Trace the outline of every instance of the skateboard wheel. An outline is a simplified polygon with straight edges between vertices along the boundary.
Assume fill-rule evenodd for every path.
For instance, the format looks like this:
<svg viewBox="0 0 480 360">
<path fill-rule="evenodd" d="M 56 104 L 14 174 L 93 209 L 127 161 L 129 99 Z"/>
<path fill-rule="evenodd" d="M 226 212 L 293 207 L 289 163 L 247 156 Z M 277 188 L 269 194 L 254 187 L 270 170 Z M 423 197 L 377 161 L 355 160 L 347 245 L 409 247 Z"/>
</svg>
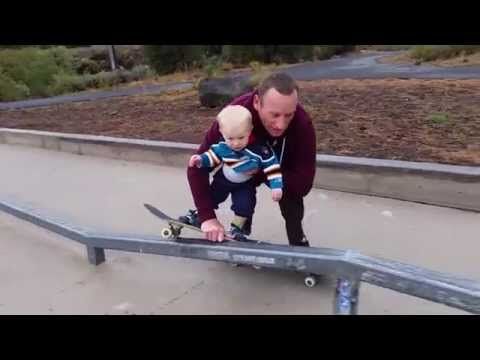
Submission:
<svg viewBox="0 0 480 360">
<path fill-rule="evenodd" d="M 315 287 L 317 283 L 317 281 L 315 277 L 311 275 L 304 277 L 304 283 L 306 287 L 311 288 Z"/>
<path fill-rule="evenodd" d="M 163 228 L 161 232 L 161 236 L 166 239 L 168 239 L 172 238 L 173 234 L 172 230 L 168 228 Z"/>
</svg>

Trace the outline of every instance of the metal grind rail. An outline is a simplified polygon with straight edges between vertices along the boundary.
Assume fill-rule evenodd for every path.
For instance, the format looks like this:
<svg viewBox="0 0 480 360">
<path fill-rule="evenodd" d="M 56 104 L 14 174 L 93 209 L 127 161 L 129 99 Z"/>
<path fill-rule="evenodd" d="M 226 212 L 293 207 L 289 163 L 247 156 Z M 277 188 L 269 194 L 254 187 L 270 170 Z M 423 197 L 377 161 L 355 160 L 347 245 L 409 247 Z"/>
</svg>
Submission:
<svg viewBox="0 0 480 360">
<path fill-rule="evenodd" d="M 259 266 L 306 273 L 330 276 L 337 279 L 333 308 L 333 314 L 352 315 L 357 314 L 359 303 L 359 291 L 361 283 L 364 282 L 466 311 L 475 314 L 480 314 L 480 282 L 461 278 L 448 274 L 437 272 L 403 263 L 363 255 L 357 252 L 322 248 L 291 247 L 287 245 L 242 243 L 238 242 L 211 243 L 200 239 L 180 238 L 174 242 L 155 236 L 104 234 L 89 233 L 60 219 L 48 218 L 40 215 L 33 209 L 27 209 L 0 200 L 0 210 L 69 239 L 76 241 L 86 246 L 88 259 L 91 264 L 98 265 L 105 261 L 105 250 L 114 250 L 170 256 Z"/>
</svg>

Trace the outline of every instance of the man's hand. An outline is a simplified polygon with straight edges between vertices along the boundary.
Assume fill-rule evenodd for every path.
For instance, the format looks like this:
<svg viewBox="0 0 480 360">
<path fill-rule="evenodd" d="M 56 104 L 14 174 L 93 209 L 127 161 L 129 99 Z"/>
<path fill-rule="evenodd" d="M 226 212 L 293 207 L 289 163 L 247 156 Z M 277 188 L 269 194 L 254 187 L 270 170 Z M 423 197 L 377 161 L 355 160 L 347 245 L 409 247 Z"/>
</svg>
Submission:
<svg viewBox="0 0 480 360">
<path fill-rule="evenodd" d="M 222 224 L 216 219 L 211 219 L 204 221 L 201 225 L 201 229 L 205 234 L 207 240 L 215 242 L 221 242 L 224 240 L 225 230 Z"/>
<path fill-rule="evenodd" d="M 189 163 L 189 167 L 198 167 L 201 163 L 201 157 L 198 155 L 194 155 L 190 158 Z"/>
<path fill-rule="evenodd" d="M 277 201 L 276 202 L 280 201 L 283 195 L 283 193 L 282 189 L 273 189 L 272 192 L 272 197 L 273 201 Z"/>
</svg>

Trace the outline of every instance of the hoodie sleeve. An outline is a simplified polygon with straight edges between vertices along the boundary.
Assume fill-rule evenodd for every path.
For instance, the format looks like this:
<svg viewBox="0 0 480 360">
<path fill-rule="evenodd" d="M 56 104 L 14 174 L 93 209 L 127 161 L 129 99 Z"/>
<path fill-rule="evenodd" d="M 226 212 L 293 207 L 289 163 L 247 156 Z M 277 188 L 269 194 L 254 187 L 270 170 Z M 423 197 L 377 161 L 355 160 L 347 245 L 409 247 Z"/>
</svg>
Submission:
<svg viewBox="0 0 480 360">
<path fill-rule="evenodd" d="M 312 123 L 307 113 L 301 109 L 301 115 L 306 120 L 298 129 L 294 135 L 294 143 L 289 145 L 294 147 L 292 155 L 287 164 L 282 162 L 282 169 L 285 191 L 297 197 L 304 197 L 309 193 L 313 186 L 316 168 L 316 134 Z M 287 138 L 287 146 L 289 146 L 288 142 Z"/>
<path fill-rule="evenodd" d="M 215 206 L 210 188 L 209 173 L 212 169 L 211 167 L 206 168 L 188 167 L 187 174 L 188 180 L 195 206 L 198 211 L 200 223 L 210 219 L 217 218 L 214 210 Z M 220 131 L 219 133 L 218 123 L 215 121 L 207 132 L 203 142 L 197 151 L 197 154 L 202 154 L 208 151 L 212 145 L 219 142 L 222 138 Z"/>
</svg>

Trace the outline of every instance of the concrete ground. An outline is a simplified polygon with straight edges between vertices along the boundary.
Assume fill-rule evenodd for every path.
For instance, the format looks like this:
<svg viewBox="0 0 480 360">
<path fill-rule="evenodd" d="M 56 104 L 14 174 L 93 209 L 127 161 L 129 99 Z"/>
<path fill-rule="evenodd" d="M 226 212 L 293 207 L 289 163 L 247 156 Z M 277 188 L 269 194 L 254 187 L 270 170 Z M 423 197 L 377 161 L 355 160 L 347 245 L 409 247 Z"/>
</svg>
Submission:
<svg viewBox="0 0 480 360">
<path fill-rule="evenodd" d="M 334 280 L 328 278 L 313 290 L 305 288 L 300 275 L 279 271 L 258 271 L 248 268 L 235 268 L 223 263 L 106 250 L 107 262 L 97 267 L 88 264 L 83 246 L 4 213 L 0 213 L 0 252 L 3 256 L 0 265 L 0 314 L 332 314 Z M 59 217 L 86 230 L 141 235 L 157 234 L 164 224 L 144 210 L 142 203 L 149 202 L 177 217 L 192 205 L 184 169 L 76 155 L 20 146 L 0 145 L 0 161 L 3 170 L 0 179 L 0 200 L 35 208 L 39 212 L 51 217 Z M 358 250 L 362 253 L 405 262 L 435 270 L 480 280 L 479 252 L 480 214 L 407 202 L 314 189 L 306 199 L 305 229 L 313 246 Z M 462 311 L 362 283 L 359 314 L 467 314 Z M 283 221 L 276 205 L 270 200 L 268 191 L 261 187 L 252 237 L 272 242 L 286 243 Z M 224 204 L 219 217 L 226 222 L 229 217 L 229 204 Z"/>
</svg>

